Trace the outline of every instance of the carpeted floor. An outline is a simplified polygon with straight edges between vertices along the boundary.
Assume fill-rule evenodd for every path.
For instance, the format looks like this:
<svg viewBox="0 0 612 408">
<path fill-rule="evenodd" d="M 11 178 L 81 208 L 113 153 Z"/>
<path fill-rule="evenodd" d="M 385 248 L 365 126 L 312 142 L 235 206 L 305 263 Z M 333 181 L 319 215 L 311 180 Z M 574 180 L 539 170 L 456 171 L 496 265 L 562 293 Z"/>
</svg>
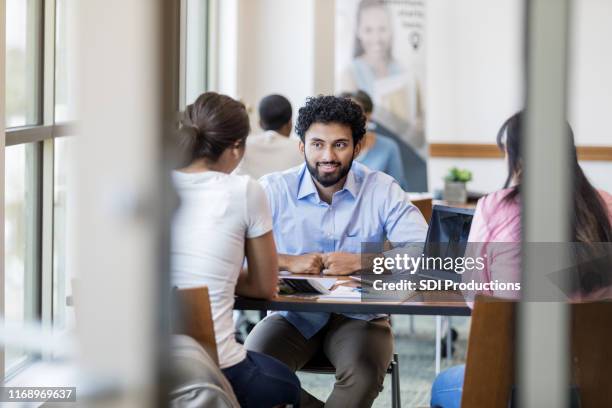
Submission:
<svg viewBox="0 0 612 408">
<path fill-rule="evenodd" d="M 406 316 L 393 316 L 393 328 L 395 336 L 396 351 L 399 355 L 401 400 L 403 407 L 428 407 L 432 382 L 435 377 L 435 318 L 427 316 L 418 316 L 414 318 L 414 333 L 410 332 L 410 318 Z M 297 373 L 304 388 L 318 398 L 324 401 L 332 390 L 334 379 L 334 375 L 320 375 L 301 373 Z M 469 318 L 459 317 L 454 317 L 451 324 L 460 334 L 455 344 L 455 352 L 451 361 L 442 360 L 442 369 L 447 367 L 465 362 L 465 353 L 469 328 Z M 384 389 L 375 402 L 373 407 L 391 407 L 391 377 L 387 375 L 384 385 Z"/>
</svg>

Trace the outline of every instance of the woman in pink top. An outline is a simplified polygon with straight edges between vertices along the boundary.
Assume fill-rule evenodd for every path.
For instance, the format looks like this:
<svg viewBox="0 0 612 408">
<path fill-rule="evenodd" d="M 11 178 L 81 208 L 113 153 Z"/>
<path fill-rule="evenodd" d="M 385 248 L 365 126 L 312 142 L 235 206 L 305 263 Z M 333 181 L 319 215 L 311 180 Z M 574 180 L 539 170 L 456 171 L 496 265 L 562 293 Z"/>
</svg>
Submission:
<svg viewBox="0 0 612 408">
<path fill-rule="evenodd" d="M 490 282 L 495 281 L 510 283 L 521 282 L 520 261 L 521 221 L 520 186 L 522 177 L 521 132 L 525 113 L 519 112 L 508 119 L 502 126 L 497 135 L 497 144 L 505 154 L 508 165 L 508 175 L 504 188 L 479 200 L 475 211 L 468 241 L 466 257 L 485 257 L 485 268 L 481 272 L 464 275 L 464 281 Z M 594 188 L 584 174 L 578 162 L 575 149 L 572 149 L 571 162 L 574 168 L 573 204 L 571 242 L 586 244 L 612 242 L 612 195 Z M 578 276 L 574 276 L 571 297 L 575 299 L 612 299 L 612 281 L 610 267 L 579 268 Z M 465 365 L 448 368 L 436 378 L 432 387 L 431 407 L 448 408 L 460 407 Z M 518 298 L 521 292 L 512 291 L 489 291 L 484 294 L 507 298 Z M 573 146 L 573 132 L 567 124 L 567 132 Z"/>
<path fill-rule="evenodd" d="M 502 126 L 497 136 L 498 147 L 505 152 L 508 168 L 508 175 L 504 188 L 479 200 L 472 223 L 466 256 L 476 257 L 485 256 L 485 267 L 483 271 L 464 276 L 465 280 L 473 279 L 482 282 L 496 281 L 510 283 L 520 283 L 520 259 L 521 223 L 520 185 L 522 176 L 522 159 L 520 155 L 521 133 L 524 114 L 519 112 L 508 119 Z M 578 162 L 575 149 L 573 149 L 570 161 L 574 166 L 573 213 L 571 242 L 584 243 L 612 242 L 612 195 L 595 189 L 587 179 Z M 594 298 L 611 297 L 611 278 L 608 270 L 583 269 L 573 278 L 572 299 Z M 519 298 L 520 292 L 515 291 L 488 291 L 484 294 L 507 298 Z M 573 132 L 567 124 L 567 133 L 573 145 Z"/>
</svg>

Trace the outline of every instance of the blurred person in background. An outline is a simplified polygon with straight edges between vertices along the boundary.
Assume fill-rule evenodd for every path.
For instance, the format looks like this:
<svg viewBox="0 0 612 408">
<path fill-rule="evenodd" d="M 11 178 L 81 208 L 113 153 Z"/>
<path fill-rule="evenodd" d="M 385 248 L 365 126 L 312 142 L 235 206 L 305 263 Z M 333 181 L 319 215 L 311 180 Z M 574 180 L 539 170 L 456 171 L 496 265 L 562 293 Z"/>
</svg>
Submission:
<svg viewBox="0 0 612 408">
<path fill-rule="evenodd" d="M 353 92 L 342 92 L 339 97 L 349 98 L 358 104 L 363 110 L 366 117 L 366 127 L 367 131 L 361 143 L 362 145 L 360 153 L 355 160 L 359 161 L 371 169 L 381 171 L 396 179 L 404 191 L 408 191 L 408 186 L 404 174 L 404 164 L 401 157 L 400 148 L 397 142 L 390 138 L 376 133 L 370 130 L 372 112 L 374 107 L 372 100 L 366 92 L 360 90 Z"/>
<path fill-rule="evenodd" d="M 268 300 L 276 295 L 278 274 L 277 254 L 272 231 L 272 221 L 265 192 L 257 182 L 249 177 L 230 174 L 236 167 L 244 155 L 246 140 L 250 130 L 248 114 L 243 104 L 227 96 L 208 91 L 200 96 L 195 102 L 187 107 L 181 129 L 181 144 L 187 156 L 188 165 L 173 172 L 173 180 L 180 199 L 180 205 L 172 223 L 171 272 L 173 285 L 181 288 L 207 285 L 209 292 L 220 368 L 231 384 L 242 407 L 271 407 L 283 404 L 299 404 L 300 381 L 287 366 L 274 358 L 257 352 L 248 351 L 235 340 L 232 313 L 235 294 Z M 245 256 L 249 267 L 243 270 Z"/>
<path fill-rule="evenodd" d="M 256 135 L 251 135 L 247 140 L 247 148 L 243 159 L 236 170 L 236 174 L 246 174 L 258 180 L 263 175 L 297 166 L 303 162 L 303 158 L 299 150 L 299 142 L 297 138 L 290 137 L 293 125 L 292 118 L 292 107 L 288 99 L 281 95 L 273 94 L 265 97 L 260 101 L 258 110 L 260 119 L 259 123 L 264 132 Z"/>
</svg>

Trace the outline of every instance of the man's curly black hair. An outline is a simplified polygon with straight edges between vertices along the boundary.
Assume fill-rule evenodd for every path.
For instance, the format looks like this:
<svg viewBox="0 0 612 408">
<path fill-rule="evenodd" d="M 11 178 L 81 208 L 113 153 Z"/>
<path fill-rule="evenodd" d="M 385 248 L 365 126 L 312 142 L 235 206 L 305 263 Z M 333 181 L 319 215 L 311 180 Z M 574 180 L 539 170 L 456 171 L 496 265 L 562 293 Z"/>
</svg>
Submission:
<svg viewBox="0 0 612 408">
<path fill-rule="evenodd" d="M 351 129 L 354 146 L 361 141 L 366 132 L 365 128 L 366 120 L 361 107 L 350 99 L 333 96 L 328 96 L 320 95 L 315 97 L 311 97 L 307 99 L 305 106 L 299 109 L 297 122 L 295 129 L 301 140 L 304 142 L 306 133 L 312 124 L 317 123 L 330 124 L 334 123 L 349 126 Z"/>
</svg>

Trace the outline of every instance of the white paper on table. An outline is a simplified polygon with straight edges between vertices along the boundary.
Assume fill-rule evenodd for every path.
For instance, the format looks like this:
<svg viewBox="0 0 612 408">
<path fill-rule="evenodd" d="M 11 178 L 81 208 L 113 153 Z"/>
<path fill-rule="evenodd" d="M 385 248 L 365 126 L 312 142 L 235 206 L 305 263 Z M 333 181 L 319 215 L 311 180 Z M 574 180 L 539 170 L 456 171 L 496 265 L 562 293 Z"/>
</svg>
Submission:
<svg viewBox="0 0 612 408">
<path fill-rule="evenodd" d="M 341 285 L 336 287 L 330 294 L 322 295 L 317 298 L 320 300 L 361 300 L 361 292 L 357 288 L 348 286 Z"/>
</svg>

